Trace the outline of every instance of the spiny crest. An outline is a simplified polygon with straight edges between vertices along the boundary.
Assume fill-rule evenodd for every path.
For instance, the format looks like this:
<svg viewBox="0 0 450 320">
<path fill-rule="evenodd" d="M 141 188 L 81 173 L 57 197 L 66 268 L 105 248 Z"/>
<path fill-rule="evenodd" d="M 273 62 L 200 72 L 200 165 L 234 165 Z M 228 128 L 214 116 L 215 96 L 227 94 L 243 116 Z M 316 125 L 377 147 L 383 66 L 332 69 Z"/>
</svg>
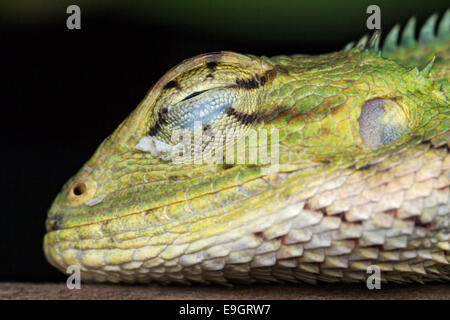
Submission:
<svg viewBox="0 0 450 320">
<path fill-rule="evenodd" d="M 422 80 L 428 77 L 429 77 L 430 73 L 435 61 L 436 57 L 434 55 L 431 59 L 422 70 L 419 70 L 419 68 L 417 66 L 413 68 L 404 74 L 412 76 L 418 79 L 422 79 Z"/>
<path fill-rule="evenodd" d="M 345 48 L 346 49 L 359 48 L 357 49 L 364 50 L 368 50 L 372 52 L 379 52 L 379 44 L 381 36 L 381 30 L 376 30 L 369 39 L 369 37 L 366 33 L 354 46 L 354 42 L 349 43 Z"/>
<path fill-rule="evenodd" d="M 400 25 L 398 24 L 393 27 L 386 37 L 383 43 L 382 52 L 392 52 L 398 47 L 409 48 L 413 47 L 417 42 L 415 35 L 416 25 L 416 21 L 415 17 L 410 18 L 402 32 L 399 45 Z M 437 38 L 445 40 L 450 38 L 450 9 L 448 9 L 443 16 L 438 26 L 437 33 L 435 32 L 438 15 L 434 14 L 427 19 L 419 33 L 419 43 L 428 43 Z M 377 29 L 369 39 L 368 35 L 364 35 L 356 44 L 352 42 L 346 45 L 344 49 L 348 49 L 357 48 L 361 50 L 368 50 L 374 52 L 379 51 L 379 44 L 381 31 Z"/>
<path fill-rule="evenodd" d="M 421 74 L 425 77 L 427 77 L 430 73 L 436 57 L 434 55 L 433 57 L 423 69 L 421 72 Z"/>
<path fill-rule="evenodd" d="M 434 14 L 428 18 L 419 32 L 419 37 L 418 42 L 423 44 L 428 43 L 437 38 L 442 39 L 450 39 L 450 8 L 443 16 L 438 26 L 437 33 L 435 32 L 438 15 Z M 417 42 L 415 35 L 416 23 L 416 18 L 412 16 L 406 25 L 401 36 L 399 47 L 409 48 L 415 45 Z M 388 34 L 384 42 L 382 52 L 391 52 L 398 47 L 398 43 L 400 26 L 396 25 Z"/>
</svg>

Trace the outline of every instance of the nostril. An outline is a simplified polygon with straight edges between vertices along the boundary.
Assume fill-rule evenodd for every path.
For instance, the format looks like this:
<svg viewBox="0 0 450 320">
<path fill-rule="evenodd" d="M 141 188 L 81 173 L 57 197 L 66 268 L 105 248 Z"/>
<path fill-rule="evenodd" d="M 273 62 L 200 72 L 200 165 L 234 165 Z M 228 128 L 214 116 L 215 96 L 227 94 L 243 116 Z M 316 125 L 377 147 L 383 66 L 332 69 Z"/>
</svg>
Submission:
<svg viewBox="0 0 450 320">
<path fill-rule="evenodd" d="M 80 196 L 84 194 L 86 192 L 87 188 L 85 183 L 81 182 L 82 183 L 79 183 L 73 187 L 72 191 L 75 196 Z"/>
</svg>

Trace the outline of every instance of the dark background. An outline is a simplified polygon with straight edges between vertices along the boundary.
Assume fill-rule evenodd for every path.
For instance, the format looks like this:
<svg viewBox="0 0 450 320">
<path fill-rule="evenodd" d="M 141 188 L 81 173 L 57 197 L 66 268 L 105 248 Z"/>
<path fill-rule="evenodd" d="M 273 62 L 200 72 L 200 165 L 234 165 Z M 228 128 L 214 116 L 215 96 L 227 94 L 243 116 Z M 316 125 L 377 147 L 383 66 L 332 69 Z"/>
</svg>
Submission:
<svg viewBox="0 0 450 320">
<path fill-rule="evenodd" d="M 3 114 L 1 124 L 1 163 L 0 168 L 1 188 L 0 225 L 0 281 L 62 281 L 65 277 L 50 266 L 45 260 L 42 249 L 46 212 L 63 183 L 81 167 L 99 145 L 137 105 L 154 83 L 170 68 L 184 59 L 205 52 L 228 50 L 270 56 L 280 54 L 308 53 L 313 54 L 339 50 L 347 43 L 366 34 L 367 5 L 374 4 L 380 5 L 382 26 L 386 33 L 397 21 L 404 25 L 410 16 L 416 15 L 420 26 L 430 14 L 447 10 L 448 1 L 281 1 L 250 0 L 165 2 L 153 1 L 51 1 L 21 0 L 16 1 L 3 1 L 0 5 L 0 36 L 1 86 L 0 106 Z M 66 6 L 77 3 L 81 8 L 81 30 L 67 30 L 66 25 Z"/>
</svg>

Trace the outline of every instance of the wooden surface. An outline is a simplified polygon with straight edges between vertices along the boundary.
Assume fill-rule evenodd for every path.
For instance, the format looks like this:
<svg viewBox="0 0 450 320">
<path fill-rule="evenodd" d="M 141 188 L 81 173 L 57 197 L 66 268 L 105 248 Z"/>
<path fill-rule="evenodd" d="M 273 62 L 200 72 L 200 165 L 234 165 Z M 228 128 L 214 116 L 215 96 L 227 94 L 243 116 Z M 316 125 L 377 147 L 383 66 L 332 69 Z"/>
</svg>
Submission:
<svg viewBox="0 0 450 320">
<path fill-rule="evenodd" d="M 240 299 L 281 299 L 286 300 L 291 299 L 310 299 L 314 300 L 329 299 L 443 299 L 450 300 L 450 284 L 443 284 L 435 283 L 423 285 L 418 284 L 410 285 L 392 285 L 382 284 L 381 290 L 369 290 L 363 285 L 334 284 L 328 285 L 323 284 L 315 286 L 309 285 L 268 285 L 227 287 L 207 286 L 162 286 L 154 284 L 150 285 L 114 285 L 82 284 L 80 290 L 68 290 L 65 284 L 57 284 L 17 283 L 5 282 L 0 284 L 0 299 L 115 299 L 129 299 L 133 300 L 142 299 L 183 299 L 187 300 L 192 299 L 206 300 L 211 299 L 225 300 Z"/>
</svg>

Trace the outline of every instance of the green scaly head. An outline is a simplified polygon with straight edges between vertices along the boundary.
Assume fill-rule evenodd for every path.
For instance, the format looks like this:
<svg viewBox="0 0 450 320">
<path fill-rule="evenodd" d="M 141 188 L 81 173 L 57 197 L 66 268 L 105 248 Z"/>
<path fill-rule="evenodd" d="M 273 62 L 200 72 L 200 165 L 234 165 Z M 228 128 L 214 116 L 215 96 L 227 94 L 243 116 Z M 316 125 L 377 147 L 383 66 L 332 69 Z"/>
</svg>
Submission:
<svg viewBox="0 0 450 320">
<path fill-rule="evenodd" d="M 365 263 L 387 263 L 398 250 L 425 250 L 422 260 L 413 262 L 448 277 L 448 270 L 443 267 L 447 258 L 449 213 L 433 214 L 427 209 L 448 206 L 448 193 L 450 161 L 447 152 L 450 135 L 449 84 L 450 14 L 447 10 L 435 35 L 436 16 L 431 17 L 421 31 L 419 42 L 414 41 L 414 22 L 409 22 L 403 33 L 401 43 L 397 44 L 399 27 L 395 27 L 388 35 L 382 50 L 378 50 L 379 32 L 337 52 L 315 56 L 299 55 L 268 58 L 225 52 L 201 55 L 185 61 L 171 70 L 159 80 L 132 114 L 103 142 L 89 161 L 63 187 L 49 210 L 44 249 L 50 263 L 63 271 L 70 265 L 81 265 L 84 280 L 139 282 L 247 282 L 278 279 L 311 281 L 362 280 Z M 212 134 L 201 140 L 188 140 L 190 148 L 219 155 L 214 162 L 174 162 L 170 156 L 180 151 L 172 134 L 179 129 L 194 136 L 196 123 L 200 123 L 200 132 Z M 268 164 L 259 155 L 253 164 L 247 158 L 238 163 L 239 151 L 227 163 L 221 156 L 244 140 L 244 154 L 264 147 L 260 140 L 253 146 L 246 138 L 254 131 L 268 133 L 268 153 L 275 155 Z M 427 273 L 416 273 L 404 266 L 386 268 L 385 279 L 396 281 L 425 279 Z M 218 132 L 231 139 L 223 145 L 213 138 Z"/>
</svg>

